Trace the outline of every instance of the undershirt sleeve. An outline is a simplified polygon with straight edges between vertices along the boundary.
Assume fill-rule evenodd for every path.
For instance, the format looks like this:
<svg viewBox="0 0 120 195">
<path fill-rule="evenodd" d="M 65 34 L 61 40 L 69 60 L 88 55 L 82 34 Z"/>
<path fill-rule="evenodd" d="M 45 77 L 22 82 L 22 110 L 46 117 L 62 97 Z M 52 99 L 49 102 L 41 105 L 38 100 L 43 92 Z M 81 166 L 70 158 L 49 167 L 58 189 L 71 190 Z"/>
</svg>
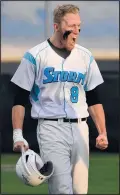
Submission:
<svg viewBox="0 0 120 195">
<path fill-rule="evenodd" d="M 28 104 L 29 100 L 29 98 L 30 92 L 26 90 L 11 82 L 10 83 L 10 87 L 14 96 L 13 106 L 18 105 L 20 105 L 24 107 Z"/>
<path fill-rule="evenodd" d="M 101 85 L 98 86 L 93 89 L 89 91 L 86 91 L 86 101 L 88 105 L 88 107 L 96 104 L 102 104 L 102 102 L 100 96 L 100 89 Z"/>
</svg>

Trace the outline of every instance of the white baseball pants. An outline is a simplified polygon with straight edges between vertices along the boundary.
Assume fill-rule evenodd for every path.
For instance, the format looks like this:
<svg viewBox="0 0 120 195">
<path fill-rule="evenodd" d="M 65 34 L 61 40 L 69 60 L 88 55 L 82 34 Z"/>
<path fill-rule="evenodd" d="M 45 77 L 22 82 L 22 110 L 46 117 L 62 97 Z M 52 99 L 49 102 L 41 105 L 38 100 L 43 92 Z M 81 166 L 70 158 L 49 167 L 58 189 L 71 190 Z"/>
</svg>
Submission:
<svg viewBox="0 0 120 195">
<path fill-rule="evenodd" d="M 48 161 L 49 160 L 53 162 L 54 168 L 54 173 L 48 182 L 49 194 L 87 194 L 88 188 L 88 179 L 89 157 L 89 130 L 86 121 L 84 121 L 77 123 L 75 123 L 63 122 L 62 118 L 57 121 L 53 121 L 41 119 L 38 120 L 37 134 L 37 138 L 40 150 L 40 154 L 44 162 Z"/>
</svg>

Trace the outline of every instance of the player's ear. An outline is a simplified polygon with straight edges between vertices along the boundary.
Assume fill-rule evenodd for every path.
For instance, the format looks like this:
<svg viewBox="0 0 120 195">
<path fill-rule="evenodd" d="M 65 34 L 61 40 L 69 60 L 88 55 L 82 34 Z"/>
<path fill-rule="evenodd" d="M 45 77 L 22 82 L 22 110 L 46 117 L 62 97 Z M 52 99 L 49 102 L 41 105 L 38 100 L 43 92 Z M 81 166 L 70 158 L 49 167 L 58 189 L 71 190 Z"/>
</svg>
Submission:
<svg viewBox="0 0 120 195">
<path fill-rule="evenodd" d="M 56 23 L 54 23 L 54 31 L 57 32 L 59 31 L 59 25 Z"/>
</svg>

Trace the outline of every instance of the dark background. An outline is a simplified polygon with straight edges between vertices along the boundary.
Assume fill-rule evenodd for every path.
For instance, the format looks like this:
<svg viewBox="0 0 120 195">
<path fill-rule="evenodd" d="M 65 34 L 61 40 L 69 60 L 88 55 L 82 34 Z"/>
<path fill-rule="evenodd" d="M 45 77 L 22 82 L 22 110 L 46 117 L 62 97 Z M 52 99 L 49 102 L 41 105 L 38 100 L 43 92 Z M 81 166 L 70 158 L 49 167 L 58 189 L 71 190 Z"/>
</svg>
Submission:
<svg viewBox="0 0 120 195">
<path fill-rule="evenodd" d="M 101 99 L 104 107 L 106 118 L 107 131 L 108 133 L 109 146 L 106 152 L 118 152 L 119 150 L 119 131 L 120 127 L 119 118 L 119 61 L 117 60 L 96 60 L 98 64 L 105 82 L 101 87 L 100 92 Z M 2 62 L 2 73 L 0 77 L 0 126 L 2 134 L 1 138 L 2 144 L 2 149 L 1 149 L 3 153 L 7 152 L 12 152 L 12 129 L 11 116 L 11 112 L 13 101 L 13 95 L 11 89 L 10 91 L 9 83 L 12 76 L 17 68 L 19 64 L 19 62 Z M 38 146 L 36 136 L 36 130 L 37 120 L 35 120 L 31 119 L 30 114 L 30 110 L 31 106 L 29 103 L 26 107 L 26 112 L 24 124 L 24 136 L 27 140 L 29 142 L 30 148 L 36 151 L 37 153 L 38 149 Z M 93 151 L 98 151 L 95 147 L 95 140 L 97 135 L 97 131 L 91 118 L 89 116 L 88 122 L 90 129 L 89 128 L 90 142 L 90 150 Z"/>
</svg>

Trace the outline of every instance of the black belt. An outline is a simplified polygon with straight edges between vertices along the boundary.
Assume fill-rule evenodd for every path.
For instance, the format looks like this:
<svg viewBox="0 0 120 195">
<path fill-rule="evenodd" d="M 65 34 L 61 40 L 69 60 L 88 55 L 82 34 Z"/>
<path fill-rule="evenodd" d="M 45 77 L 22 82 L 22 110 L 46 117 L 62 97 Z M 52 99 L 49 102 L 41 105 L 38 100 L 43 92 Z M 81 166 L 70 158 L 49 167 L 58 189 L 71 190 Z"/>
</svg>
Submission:
<svg viewBox="0 0 120 195">
<path fill-rule="evenodd" d="M 61 118 L 63 119 L 63 122 L 67 122 L 76 123 L 80 120 L 76 118 L 74 119 Z M 60 119 L 52 119 L 44 118 L 44 120 L 57 121 Z M 81 118 L 80 121 L 86 121 L 88 119 L 86 118 Z"/>
</svg>

